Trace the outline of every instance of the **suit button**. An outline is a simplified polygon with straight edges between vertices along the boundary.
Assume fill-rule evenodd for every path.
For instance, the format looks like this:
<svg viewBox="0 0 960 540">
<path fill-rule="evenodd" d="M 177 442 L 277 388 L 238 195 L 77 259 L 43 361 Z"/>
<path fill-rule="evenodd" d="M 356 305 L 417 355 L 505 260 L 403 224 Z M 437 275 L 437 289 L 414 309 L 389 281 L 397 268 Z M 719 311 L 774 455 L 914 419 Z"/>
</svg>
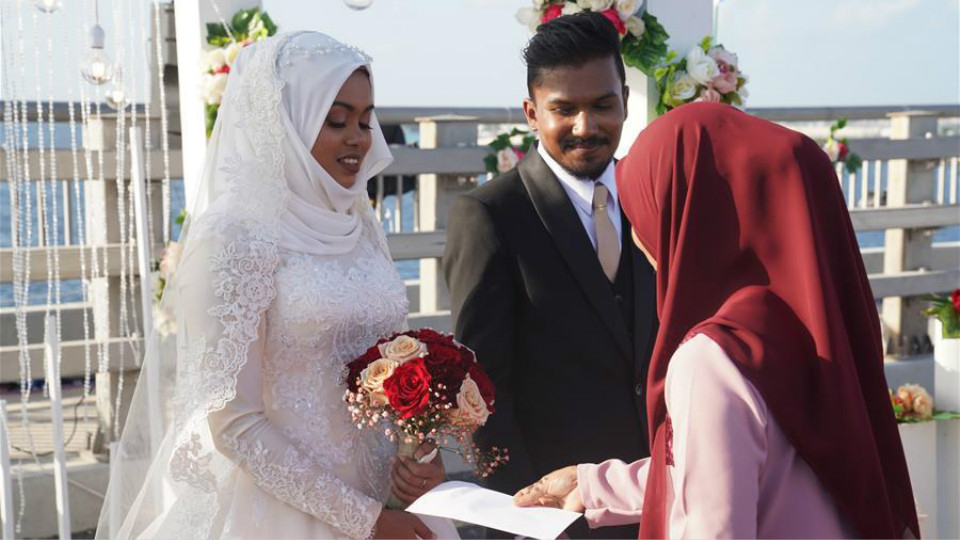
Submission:
<svg viewBox="0 0 960 540">
<path fill-rule="evenodd" d="M 635 392 L 638 397 L 641 397 L 643 394 L 643 385 L 638 383 L 635 387 Z"/>
<path fill-rule="evenodd" d="M 623 300 L 623 296 L 618 294 L 619 295 L 615 295 L 615 301 L 619 304 L 623 304 L 624 298 Z"/>
</svg>

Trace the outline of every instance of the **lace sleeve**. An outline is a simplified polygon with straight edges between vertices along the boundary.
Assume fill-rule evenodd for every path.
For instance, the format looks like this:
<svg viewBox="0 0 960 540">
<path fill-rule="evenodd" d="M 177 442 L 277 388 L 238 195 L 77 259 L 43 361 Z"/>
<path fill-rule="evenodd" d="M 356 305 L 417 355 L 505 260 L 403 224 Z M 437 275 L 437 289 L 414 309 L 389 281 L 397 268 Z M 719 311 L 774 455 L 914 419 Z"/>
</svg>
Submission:
<svg viewBox="0 0 960 540">
<path fill-rule="evenodd" d="M 260 344 L 262 340 L 258 339 L 250 348 L 247 362 L 238 375 L 236 397 L 222 409 L 208 416 L 214 442 L 222 453 L 232 459 L 250 475 L 260 487 L 280 500 L 329 524 L 351 538 L 362 539 L 370 537 L 381 509 L 380 503 L 344 483 L 322 465 L 311 458 L 309 452 L 301 448 L 273 425 L 265 413 L 261 393 Z M 262 337 L 266 322 L 261 321 L 258 334 Z"/>
<path fill-rule="evenodd" d="M 190 273 L 195 279 L 184 279 L 179 292 L 182 304 L 182 336 L 189 344 L 180 380 L 184 381 L 181 402 L 199 401 L 198 407 L 209 411 L 206 416 L 212 442 L 217 451 L 246 471 L 261 488 L 280 500 L 327 523 L 350 538 L 364 539 L 370 537 L 382 504 L 345 483 L 306 449 L 300 447 L 267 418 L 262 393 L 262 369 L 267 323 L 266 309 L 274 297 L 273 282 L 277 256 L 266 244 L 248 236 L 215 235 L 204 251 L 215 256 L 190 256 L 181 271 Z M 199 458 L 193 462 L 194 468 L 205 469 L 205 463 Z"/>
</svg>

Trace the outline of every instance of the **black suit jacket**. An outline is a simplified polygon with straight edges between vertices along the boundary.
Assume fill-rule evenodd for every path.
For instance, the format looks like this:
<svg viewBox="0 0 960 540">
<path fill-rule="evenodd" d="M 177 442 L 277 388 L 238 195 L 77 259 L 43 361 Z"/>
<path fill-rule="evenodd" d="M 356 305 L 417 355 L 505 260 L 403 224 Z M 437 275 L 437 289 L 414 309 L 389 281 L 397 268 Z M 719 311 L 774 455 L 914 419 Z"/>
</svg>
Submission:
<svg viewBox="0 0 960 540">
<path fill-rule="evenodd" d="M 628 329 L 584 227 L 562 186 L 537 151 L 532 149 L 518 167 L 456 199 L 448 215 L 446 251 L 442 265 L 450 291 L 455 333 L 459 340 L 474 350 L 496 386 L 495 412 L 475 437 L 480 447 L 508 447 L 511 461 L 489 478 L 490 487 L 510 494 L 560 467 L 615 458 L 630 462 L 649 455 L 644 390 L 649 357 L 656 336 L 655 283 L 653 270 L 631 240 L 629 224 L 624 220 L 622 248 L 630 251 L 634 296 L 634 328 Z"/>
</svg>

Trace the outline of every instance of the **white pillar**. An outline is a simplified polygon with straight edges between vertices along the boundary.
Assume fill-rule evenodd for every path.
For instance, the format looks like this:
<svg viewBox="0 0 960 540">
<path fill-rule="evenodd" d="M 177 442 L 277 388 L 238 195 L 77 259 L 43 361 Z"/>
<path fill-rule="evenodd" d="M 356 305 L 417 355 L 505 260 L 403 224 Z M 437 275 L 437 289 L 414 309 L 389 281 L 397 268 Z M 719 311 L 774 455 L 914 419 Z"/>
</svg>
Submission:
<svg viewBox="0 0 960 540">
<path fill-rule="evenodd" d="M 139 127 L 130 127 L 129 132 L 131 163 L 131 181 L 134 198 L 134 203 L 138 261 L 141 297 L 141 318 L 145 343 L 153 328 L 152 309 L 154 293 L 151 275 L 151 264 L 152 254 L 146 202 L 146 190 L 150 188 L 145 177 L 144 161 L 142 157 L 142 135 Z M 143 359 L 138 356 L 135 360 L 138 368 L 141 364 Z"/>
<path fill-rule="evenodd" d="M 937 468 L 939 479 L 937 497 L 939 503 L 938 514 L 938 532 L 940 538 L 960 538 L 960 420 L 937 421 Z M 934 397 L 937 408 L 943 410 L 960 411 L 960 338 L 943 339 L 941 322 L 935 321 L 931 335 L 935 352 L 935 386 Z"/>
<path fill-rule="evenodd" d="M 187 209 L 192 208 L 203 167 L 206 150 L 205 105 L 201 99 L 202 61 L 206 45 L 206 23 L 219 21 L 212 2 L 206 1 L 176 2 L 175 9 L 176 41 L 178 72 L 180 119 L 182 134 L 183 177 Z M 261 0 L 217 0 L 216 4 L 226 23 L 238 10 L 261 6 Z"/>
<path fill-rule="evenodd" d="M 60 345 L 56 330 L 57 325 L 56 316 L 48 313 L 45 318 L 45 375 L 49 392 L 51 407 L 51 420 L 53 435 L 53 452 L 54 478 L 59 537 L 62 540 L 69 540 L 71 536 L 69 498 L 64 447 L 63 416 L 60 374 L 59 368 Z"/>
<path fill-rule="evenodd" d="M 12 471 L 9 448 L 10 442 L 8 437 L 6 404 L 6 400 L 0 400 L 0 471 L 2 471 L 2 486 L 0 486 L 0 520 L 2 520 L 2 540 L 14 540 L 14 512 L 12 486 Z"/>
<path fill-rule="evenodd" d="M 706 36 L 712 34 L 714 9 L 713 0 L 647 0 L 648 11 L 657 17 L 669 35 L 668 48 L 680 54 L 684 54 Z M 627 83 L 630 88 L 630 97 L 628 101 L 628 118 L 624 125 L 621 141 L 616 156 L 623 157 L 632 145 L 636 137 L 645 126 L 655 118 L 655 107 L 658 98 L 655 81 L 636 69 L 627 67 Z"/>
</svg>

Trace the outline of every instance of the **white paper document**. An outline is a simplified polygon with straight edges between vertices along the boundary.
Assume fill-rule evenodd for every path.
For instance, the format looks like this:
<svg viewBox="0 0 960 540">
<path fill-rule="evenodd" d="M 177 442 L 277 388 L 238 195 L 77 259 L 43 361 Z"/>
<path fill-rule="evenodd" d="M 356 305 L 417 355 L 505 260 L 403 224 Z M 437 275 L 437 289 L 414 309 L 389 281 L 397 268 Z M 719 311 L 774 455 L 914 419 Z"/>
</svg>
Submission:
<svg viewBox="0 0 960 540">
<path fill-rule="evenodd" d="M 453 481 L 443 483 L 419 498 L 407 508 L 408 512 L 422 515 L 443 517 L 501 530 L 522 536 L 544 540 L 554 540 L 582 514 L 551 508 L 524 508 L 516 507 L 511 496 L 464 482 Z"/>
</svg>

